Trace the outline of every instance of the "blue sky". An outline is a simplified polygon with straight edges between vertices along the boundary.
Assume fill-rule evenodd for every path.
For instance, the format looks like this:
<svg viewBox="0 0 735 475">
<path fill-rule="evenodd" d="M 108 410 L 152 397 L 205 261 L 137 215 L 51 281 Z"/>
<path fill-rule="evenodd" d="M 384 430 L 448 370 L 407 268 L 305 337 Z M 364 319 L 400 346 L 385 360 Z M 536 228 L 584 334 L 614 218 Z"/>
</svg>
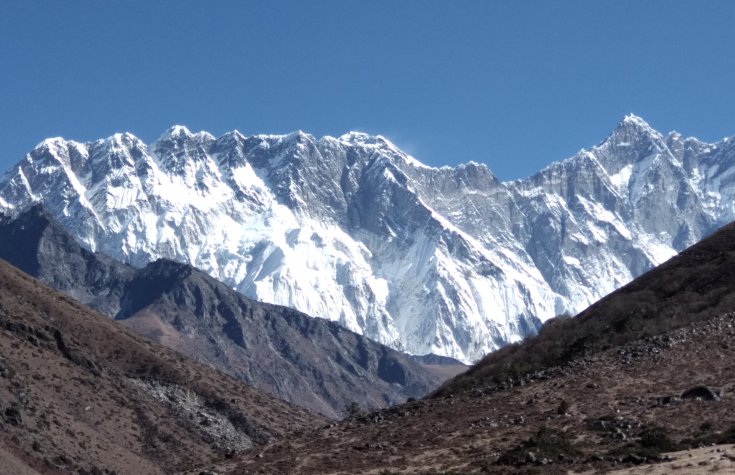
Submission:
<svg viewBox="0 0 735 475">
<path fill-rule="evenodd" d="M 659 1 L 652 0 L 580 1 L 399 0 L 373 1 L 196 1 L 0 0 L 0 169 L 9 167 L 46 136 L 60 136 L 83 141 L 108 136 L 117 131 L 130 131 L 149 143 L 173 123 L 218 134 L 235 128 L 244 133 L 283 133 L 299 129 L 318 135 L 340 135 L 352 128 L 386 136 L 428 165 L 451 165 L 472 160 L 486 163 L 501 179 L 520 178 L 602 140 L 628 111 L 635 113 L 663 132 L 674 130 L 710 141 L 735 134 L 735 0 Z"/>
</svg>

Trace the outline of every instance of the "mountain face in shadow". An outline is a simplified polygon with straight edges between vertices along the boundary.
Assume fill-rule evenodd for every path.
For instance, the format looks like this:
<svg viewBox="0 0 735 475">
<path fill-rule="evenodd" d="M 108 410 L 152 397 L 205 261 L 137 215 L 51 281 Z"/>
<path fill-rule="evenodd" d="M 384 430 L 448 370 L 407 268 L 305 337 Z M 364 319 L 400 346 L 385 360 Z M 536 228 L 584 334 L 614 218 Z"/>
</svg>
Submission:
<svg viewBox="0 0 735 475">
<path fill-rule="evenodd" d="M 340 417 L 353 401 L 363 408 L 379 408 L 422 396 L 437 387 L 448 376 L 422 365 L 411 358 L 325 320 L 312 318 L 292 309 L 253 301 L 190 266 L 163 259 L 138 269 L 122 264 L 106 256 L 88 251 L 79 245 L 40 207 L 35 207 L 13 219 L 5 218 L 0 223 L 0 257 L 84 303 L 105 313 L 142 334 L 199 361 L 207 363 L 273 395 L 331 417 Z"/>
<path fill-rule="evenodd" d="M 120 263 L 105 255 L 91 252 L 81 246 L 39 206 L 35 206 L 15 219 L 4 217 L 0 218 L 0 257 L 8 262 L 52 287 L 60 290 L 81 302 L 107 315 L 115 315 L 119 310 L 119 301 L 123 294 L 125 285 L 135 273 L 135 268 Z"/>
</svg>

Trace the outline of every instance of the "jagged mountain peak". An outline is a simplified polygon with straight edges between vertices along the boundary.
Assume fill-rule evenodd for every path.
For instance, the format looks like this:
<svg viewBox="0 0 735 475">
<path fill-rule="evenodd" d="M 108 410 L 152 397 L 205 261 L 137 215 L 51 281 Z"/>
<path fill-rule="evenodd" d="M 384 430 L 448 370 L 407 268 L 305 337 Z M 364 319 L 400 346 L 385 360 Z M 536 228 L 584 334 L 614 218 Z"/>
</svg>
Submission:
<svg viewBox="0 0 735 475">
<path fill-rule="evenodd" d="M 46 150 L 55 149 L 61 146 L 65 146 L 67 144 L 67 140 L 60 136 L 55 137 L 50 137 L 43 140 L 37 144 L 34 148 L 34 150 Z"/>
<path fill-rule="evenodd" d="M 232 140 L 239 141 L 243 141 L 248 138 L 238 130 L 233 130 L 226 132 L 215 140 L 219 141 L 228 141 Z"/>
<path fill-rule="evenodd" d="M 623 131 L 629 134 L 632 133 L 648 135 L 657 138 L 661 138 L 662 134 L 656 130 L 643 118 L 632 113 L 630 113 L 625 115 L 614 130 L 611 135 L 614 135 Z"/>
<path fill-rule="evenodd" d="M 194 133 L 189 130 L 185 125 L 174 125 L 165 131 L 154 143 L 154 147 L 157 147 L 161 144 L 169 142 L 179 143 L 192 141 L 200 143 L 207 142 L 211 142 L 215 140 L 215 137 L 210 133 L 205 131 L 201 131 Z"/>
<path fill-rule="evenodd" d="M 69 155 L 75 155 L 85 157 L 88 153 L 87 146 L 83 143 L 71 140 L 64 139 L 63 137 L 53 137 L 45 140 L 36 145 L 32 151 L 24 158 L 26 162 L 32 163 L 36 160 L 44 160 L 51 159 L 69 166 Z"/>
<path fill-rule="evenodd" d="M 453 172 L 456 174 L 461 173 L 475 173 L 489 176 L 495 178 L 495 176 L 491 170 L 486 164 L 477 162 L 471 160 L 467 162 L 460 164 L 453 168 Z"/>
<path fill-rule="evenodd" d="M 620 122 L 621 126 L 623 124 L 629 125 L 628 124 L 647 129 L 652 129 L 646 120 L 641 117 L 633 113 L 627 113 Z"/>
<path fill-rule="evenodd" d="M 129 146 L 136 144 L 146 145 L 143 141 L 130 132 L 118 132 L 104 138 L 88 142 L 81 142 L 64 138 L 60 136 L 45 139 L 37 144 L 33 149 L 31 153 L 36 152 L 47 152 L 58 153 L 69 149 L 73 149 L 86 152 L 89 148 L 99 144 L 112 147 Z"/>
<path fill-rule="evenodd" d="M 294 131 L 287 134 L 285 136 L 287 140 L 296 140 L 294 141 L 304 140 L 315 141 L 314 136 L 306 132 L 299 129 L 299 130 Z"/>
<path fill-rule="evenodd" d="M 575 155 L 558 162 L 553 162 L 532 176 L 529 180 L 535 182 L 553 174 L 567 173 L 576 169 L 590 167 L 602 167 L 606 173 L 613 175 L 623 168 L 650 157 L 653 153 L 666 151 L 667 147 L 665 138 L 642 118 L 630 112 L 621 120 L 613 130 L 603 141 L 589 149 L 583 148 Z M 519 184 L 528 180 L 521 179 L 511 182 Z"/>
<path fill-rule="evenodd" d="M 145 146 L 144 142 L 132 133 L 128 132 L 123 132 L 121 133 L 116 133 L 102 140 L 102 142 L 112 147 L 123 147 L 130 146 L 135 144 L 139 144 Z"/>
<path fill-rule="evenodd" d="M 631 113 L 626 115 L 612 132 L 598 147 L 610 146 L 615 147 L 636 146 L 640 146 L 645 143 L 654 143 L 658 145 L 664 143 L 664 138 L 661 133 L 652 128 L 644 119 Z"/>
<path fill-rule="evenodd" d="M 182 125 L 173 125 L 163 132 L 156 141 L 157 142 L 181 138 L 189 138 L 193 136 L 192 132 L 186 126 Z"/>
<path fill-rule="evenodd" d="M 165 133 L 168 136 L 174 137 L 179 136 L 191 136 L 193 135 L 190 130 L 186 126 L 177 124 L 170 127 Z"/>
</svg>

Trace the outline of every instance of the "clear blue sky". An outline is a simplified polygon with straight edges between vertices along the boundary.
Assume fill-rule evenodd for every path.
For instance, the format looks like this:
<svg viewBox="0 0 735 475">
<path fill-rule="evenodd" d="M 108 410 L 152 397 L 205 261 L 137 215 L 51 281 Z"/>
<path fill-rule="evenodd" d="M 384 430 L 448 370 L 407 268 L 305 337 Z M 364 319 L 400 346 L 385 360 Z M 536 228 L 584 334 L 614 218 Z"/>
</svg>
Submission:
<svg viewBox="0 0 735 475">
<path fill-rule="evenodd" d="M 501 179 L 519 178 L 602 140 L 628 111 L 644 117 L 654 128 L 715 140 L 735 134 L 735 0 L 662 1 L 649 0 L 581 1 L 396 0 L 374 1 L 198 1 L 0 0 L 0 168 L 6 169 L 46 136 L 60 136 L 85 141 L 128 130 L 149 143 L 173 123 L 220 134 L 236 128 L 244 133 L 283 133 L 299 129 L 318 135 L 339 135 L 352 129 L 385 135 L 428 165 L 449 165 L 472 160 L 486 163 Z"/>
</svg>

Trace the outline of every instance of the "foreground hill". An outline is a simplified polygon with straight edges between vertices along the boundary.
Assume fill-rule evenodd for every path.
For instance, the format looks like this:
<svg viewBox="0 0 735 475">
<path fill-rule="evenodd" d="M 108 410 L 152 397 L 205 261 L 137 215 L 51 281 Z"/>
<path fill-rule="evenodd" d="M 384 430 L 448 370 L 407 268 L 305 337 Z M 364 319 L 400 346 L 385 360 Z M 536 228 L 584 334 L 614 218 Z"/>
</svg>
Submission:
<svg viewBox="0 0 735 475">
<path fill-rule="evenodd" d="M 168 130 L 150 146 L 128 133 L 86 143 L 55 138 L 44 141 L 0 177 L 0 209 L 14 214 L 39 201 L 88 249 L 97 250 L 139 268 L 162 257 L 193 265 L 249 297 L 297 309 L 330 320 L 391 347 L 414 354 L 435 353 L 474 363 L 488 352 L 535 333 L 542 322 L 564 312 L 576 313 L 735 218 L 735 140 L 706 143 L 674 133 L 661 135 L 637 116 L 626 116 L 603 142 L 522 180 L 501 183 L 485 166 L 474 163 L 442 168 L 425 167 L 384 138 L 358 133 L 319 138 L 306 134 L 244 136 L 235 131 L 216 138 L 206 132 L 192 133 L 179 125 Z"/>
<path fill-rule="evenodd" d="M 48 284 L 105 313 L 153 340 L 221 370 L 273 395 L 331 417 L 340 417 L 353 401 L 361 407 L 375 409 L 426 395 L 454 372 L 465 367 L 439 358 L 425 358 L 427 365 L 328 321 L 313 318 L 292 309 L 253 301 L 190 266 L 162 259 L 137 270 L 101 254 L 90 252 L 78 245 L 64 229 L 40 207 L 35 207 L 13 219 L 0 219 L 0 256 Z"/>
<path fill-rule="evenodd" d="M 735 344 L 735 225 L 730 225 L 584 311 L 578 318 L 554 322 L 536 338 L 487 358 L 466 375 L 454 379 L 431 398 L 372 413 L 355 416 L 339 424 L 252 450 L 217 468 L 228 473 L 376 473 L 578 473 L 593 470 L 605 471 L 638 464 L 668 460 L 663 454 L 691 447 L 735 442 Z M 665 465 L 689 474 L 702 469 L 715 470 L 716 457 L 694 468 L 686 455 Z"/>
<path fill-rule="evenodd" d="M 3 473 L 171 473 L 209 462 L 267 442 L 288 432 L 322 424 L 324 419 L 246 386 L 235 379 L 191 361 L 173 351 L 148 341 L 121 325 L 77 303 L 70 298 L 47 287 L 0 260 L 0 460 Z"/>
</svg>

